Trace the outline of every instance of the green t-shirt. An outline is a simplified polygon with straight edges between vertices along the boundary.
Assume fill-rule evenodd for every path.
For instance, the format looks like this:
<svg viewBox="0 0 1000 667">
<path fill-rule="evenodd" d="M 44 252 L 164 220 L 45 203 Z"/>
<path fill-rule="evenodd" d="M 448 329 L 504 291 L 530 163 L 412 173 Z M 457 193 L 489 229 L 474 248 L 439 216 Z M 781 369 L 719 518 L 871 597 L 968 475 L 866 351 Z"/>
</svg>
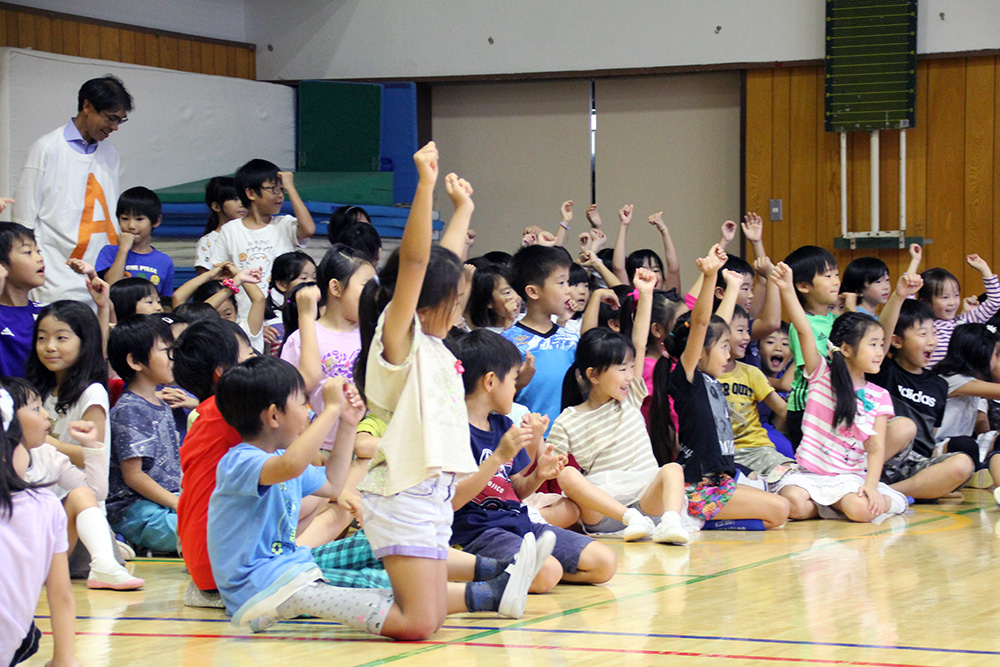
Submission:
<svg viewBox="0 0 1000 667">
<path fill-rule="evenodd" d="M 804 361 L 797 331 L 792 325 L 789 332 L 790 347 L 794 356 L 795 366 L 795 372 L 791 391 L 788 402 L 788 411 L 803 411 L 805 406 L 808 383 L 805 377 L 804 368 Z M 827 345 L 832 326 L 837 317 L 835 313 L 829 312 L 822 316 L 806 312 L 807 317 L 810 323 L 818 352 L 823 356 L 827 356 Z"/>
</svg>

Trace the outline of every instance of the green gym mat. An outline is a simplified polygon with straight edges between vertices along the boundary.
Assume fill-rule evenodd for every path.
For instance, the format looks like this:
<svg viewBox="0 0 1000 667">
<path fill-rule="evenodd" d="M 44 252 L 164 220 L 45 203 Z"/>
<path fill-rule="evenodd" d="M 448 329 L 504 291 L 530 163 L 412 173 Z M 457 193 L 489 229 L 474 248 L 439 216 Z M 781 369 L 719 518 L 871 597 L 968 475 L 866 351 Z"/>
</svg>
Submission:
<svg viewBox="0 0 1000 667">
<path fill-rule="evenodd" d="M 389 172 L 304 172 L 296 171 L 294 177 L 295 186 L 304 201 L 321 202 L 336 202 L 341 204 L 376 205 L 393 206 L 393 174 Z M 203 179 L 156 190 L 157 194 L 163 203 L 199 203 L 204 201 L 205 187 L 210 179 Z"/>
</svg>

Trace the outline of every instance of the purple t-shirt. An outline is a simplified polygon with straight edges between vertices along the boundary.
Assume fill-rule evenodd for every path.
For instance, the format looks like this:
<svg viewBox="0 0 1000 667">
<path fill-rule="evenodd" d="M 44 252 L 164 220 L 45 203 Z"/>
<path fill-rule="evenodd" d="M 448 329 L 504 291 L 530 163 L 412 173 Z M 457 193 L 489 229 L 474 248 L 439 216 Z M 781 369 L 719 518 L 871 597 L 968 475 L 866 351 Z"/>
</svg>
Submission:
<svg viewBox="0 0 1000 667">
<path fill-rule="evenodd" d="M 158 293 L 163 297 L 172 296 L 174 291 L 174 267 L 172 259 L 164 253 L 154 248 L 150 253 L 142 254 L 130 250 L 127 255 L 124 270 L 133 277 L 145 278 L 155 285 Z M 108 245 L 100 250 L 95 267 L 96 271 L 102 275 L 112 266 L 117 255 L 118 245 Z"/>
<path fill-rule="evenodd" d="M 44 306 L 30 300 L 28 306 L 10 306 L 0 305 L 0 376 L 24 377 L 27 361 L 32 349 L 32 340 L 34 324 L 38 314 Z"/>
</svg>

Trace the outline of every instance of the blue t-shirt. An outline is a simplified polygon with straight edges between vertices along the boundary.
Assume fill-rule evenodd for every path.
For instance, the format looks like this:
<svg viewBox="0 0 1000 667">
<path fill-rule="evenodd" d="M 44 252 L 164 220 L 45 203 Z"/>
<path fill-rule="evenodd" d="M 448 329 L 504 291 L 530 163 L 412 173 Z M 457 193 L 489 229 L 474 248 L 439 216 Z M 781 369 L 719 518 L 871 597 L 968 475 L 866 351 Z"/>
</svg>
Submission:
<svg viewBox="0 0 1000 667">
<path fill-rule="evenodd" d="M 174 267 L 172 259 L 164 253 L 154 248 L 150 253 L 142 254 L 130 250 L 127 255 L 124 270 L 133 277 L 145 278 L 154 284 L 160 296 L 167 297 L 172 296 L 174 291 Z M 95 269 L 102 276 L 112 265 L 117 255 L 118 245 L 108 245 L 101 249 L 96 262 Z"/>
<path fill-rule="evenodd" d="M 0 305 L 0 376 L 24 377 L 27 361 L 33 346 L 33 332 L 34 324 L 38 314 L 44 306 L 30 300 L 28 306 L 10 306 Z"/>
<path fill-rule="evenodd" d="M 516 395 L 515 400 L 533 412 L 548 416 L 550 420 L 549 428 L 562 411 L 561 398 L 563 381 L 566 373 L 574 361 L 576 348 L 579 342 L 579 335 L 555 324 L 544 335 L 518 323 L 500 334 L 516 345 L 524 358 L 527 352 L 534 354 L 536 371 L 530 383 Z"/>
<path fill-rule="evenodd" d="M 516 474 L 530 465 L 531 461 L 526 451 L 522 448 L 512 461 L 505 462 L 477 496 L 455 512 L 452 528 L 452 544 L 466 545 L 472 542 L 484 531 L 491 528 L 502 528 L 523 536 L 532 528 L 526 508 L 518 497 L 510 480 L 511 475 Z M 484 431 L 470 424 L 472 453 L 479 465 L 492 455 L 503 436 L 512 426 L 511 419 L 491 412 L 489 416 L 491 431 Z"/>
<path fill-rule="evenodd" d="M 106 506 L 109 522 L 118 522 L 129 507 L 143 496 L 125 483 L 120 462 L 132 458 L 140 457 L 142 461 L 142 470 L 167 491 L 175 494 L 180 492 L 181 471 L 179 457 L 180 438 L 171 408 L 164 404 L 154 405 L 138 395 L 126 390 L 121 395 L 110 412 L 111 438 L 111 464 L 109 476 L 109 490 Z"/>
<path fill-rule="evenodd" d="M 318 467 L 308 466 L 303 474 L 297 478 L 269 486 L 260 486 L 260 475 L 265 462 L 271 457 L 281 455 L 284 450 L 269 453 L 243 442 L 225 454 L 217 465 L 216 486 L 209 500 L 207 531 L 208 550 L 214 578 L 226 606 L 227 614 L 233 614 L 251 597 L 269 586 L 291 568 L 307 569 L 315 566 L 310 549 L 296 545 L 297 529 L 301 500 L 323 486 L 326 481 L 325 473 Z"/>
</svg>

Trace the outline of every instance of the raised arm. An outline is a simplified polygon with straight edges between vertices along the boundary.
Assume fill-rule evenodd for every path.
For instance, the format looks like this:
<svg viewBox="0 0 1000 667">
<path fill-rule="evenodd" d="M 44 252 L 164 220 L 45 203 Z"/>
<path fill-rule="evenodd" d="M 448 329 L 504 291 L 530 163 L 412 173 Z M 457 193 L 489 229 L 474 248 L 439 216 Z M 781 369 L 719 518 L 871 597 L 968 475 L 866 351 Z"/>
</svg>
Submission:
<svg viewBox="0 0 1000 667">
<path fill-rule="evenodd" d="M 722 273 L 726 286 L 723 298 L 714 313 L 727 322 L 727 324 L 731 323 L 736 304 L 736 302 L 742 283 L 743 278 L 741 274 L 730 270 L 723 269 Z M 706 276 L 706 281 L 710 283 L 715 282 Z"/>
<path fill-rule="evenodd" d="M 344 384 L 342 388 L 343 394 L 342 409 L 338 423 L 336 438 L 333 449 L 325 460 L 325 468 L 327 483 L 314 495 L 327 496 L 333 498 L 339 497 L 343 491 L 353 458 L 357 434 L 357 425 L 364 416 L 366 409 L 354 385 Z"/>
<path fill-rule="evenodd" d="M 324 377 L 321 358 L 316 330 L 316 321 L 321 293 L 317 284 L 299 289 L 295 296 L 295 302 L 299 315 L 300 355 L 298 367 L 303 377 L 307 391 L 311 392 L 317 388 Z"/>
<path fill-rule="evenodd" d="M 779 288 L 783 305 L 791 323 L 795 328 L 797 333 L 807 374 L 811 374 L 820 364 L 821 356 L 817 349 L 812 329 L 805 312 L 795 292 L 792 270 L 787 264 L 780 262 L 773 271 L 770 278 Z"/>
<path fill-rule="evenodd" d="M 968 264 L 980 272 L 982 276 L 987 296 L 986 301 L 958 318 L 963 322 L 986 322 L 1000 310 L 1000 286 L 988 263 L 976 254 L 972 254 L 967 257 Z"/>
<path fill-rule="evenodd" d="M 429 142 L 414 155 L 419 180 L 401 242 L 399 253 L 399 271 L 393 296 L 385 311 L 385 318 L 382 331 L 383 357 L 391 364 L 398 365 L 404 362 L 410 350 L 416 308 L 430 256 L 432 237 L 432 217 L 433 191 L 438 175 L 438 152 L 434 142 Z"/>
<path fill-rule="evenodd" d="M 450 221 L 441 238 L 440 245 L 452 251 L 463 261 L 467 258 L 468 248 L 467 239 L 472 214 L 474 210 L 474 203 L 472 199 L 473 187 L 464 179 L 459 178 L 455 173 L 449 173 L 445 179 L 446 191 L 454 205 L 455 209 Z"/>
<path fill-rule="evenodd" d="M 223 262 L 216 265 L 212 268 L 187 281 L 175 290 L 172 297 L 172 305 L 175 309 L 188 301 L 197 289 L 203 284 L 210 281 L 219 279 L 224 271 L 227 275 L 231 274 L 234 278 L 236 274 L 235 265 L 228 262 Z"/>
<path fill-rule="evenodd" d="M 879 320 L 884 330 L 885 340 L 890 340 L 894 332 L 903 301 L 915 295 L 923 285 L 923 279 L 917 274 L 908 273 L 901 275 L 897 282 L 897 286 L 880 313 Z"/>
<path fill-rule="evenodd" d="M 588 250 L 581 253 L 578 259 L 579 263 L 584 266 L 596 270 L 609 288 L 623 284 L 616 274 L 610 271 L 599 257 L 592 250 Z"/>
<path fill-rule="evenodd" d="M 762 297 L 758 297 L 755 289 L 754 305 L 757 311 L 757 316 L 752 325 L 751 336 L 752 340 L 761 340 L 780 328 L 781 322 L 781 297 L 777 286 L 768 279 L 774 267 L 770 260 L 766 257 L 756 259 L 753 265 L 759 279 L 758 284 L 762 282 L 764 286 Z"/>
<path fill-rule="evenodd" d="M 909 246 L 910 261 L 906 270 L 905 273 L 917 273 L 922 259 L 922 246 L 915 243 Z"/>
<path fill-rule="evenodd" d="M 315 224 L 311 215 L 300 196 L 295 187 L 293 178 L 293 172 L 289 171 L 283 171 L 278 173 L 279 183 L 283 189 L 287 192 L 288 198 L 292 205 L 293 213 L 297 220 L 296 236 L 300 240 L 311 238 L 315 233 Z"/>
<path fill-rule="evenodd" d="M 128 253 L 132 248 L 134 241 L 134 235 L 124 231 L 118 234 L 118 243 L 116 255 L 114 260 L 110 267 L 104 273 L 104 278 L 109 284 L 113 284 L 124 278 L 125 268 Z"/>
<path fill-rule="evenodd" d="M 654 274 L 649 270 L 641 267 L 636 270 L 633 280 L 633 284 L 638 295 L 632 330 L 632 341 L 636 351 L 636 357 L 634 361 L 634 372 L 636 379 L 641 380 L 644 366 L 643 362 L 650 328 L 653 296 L 656 279 Z"/>
<path fill-rule="evenodd" d="M 689 336 L 680 360 L 689 382 L 693 381 L 696 368 L 701 356 L 708 328 L 711 321 L 714 289 L 714 277 L 725 263 L 727 255 L 717 243 L 710 250 L 706 256 L 697 260 L 697 265 L 704 279 L 697 302 L 691 313 Z"/>
<path fill-rule="evenodd" d="M 661 211 L 647 217 L 647 221 L 657 229 L 661 235 L 664 249 L 665 274 L 663 284 L 663 290 L 675 289 L 681 291 L 680 262 L 668 228 L 663 219 L 663 212 Z"/>
<path fill-rule="evenodd" d="M 618 211 L 619 223 L 619 230 L 613 253 L 612 268 L 615 274 L 623 284 L 628 284 L 628 279 L 626 269 L 627 240 L 628 228 L 632 219 L 633 206 L 630 204 L 626 204 Z"/>
<path fill-rule="evenodd" d="M 615 308 L 620 308 L 620 302 L 614 290 L 609 288 L 601 288 L 593 291 L 590 296 L 589 300 L 584 312 L 581 323 L 581 335 L 589 330 L 598 326 L 599 320 L 599 311 L 601 303 L 606 303 Z"/>
<path fill-rule="evenodd" d="M 556 245 L 561 246 L 565 246 L 565 239 L 573 217 L 573 213 L 572 209 L 574 204 L 573 200 L 566 200 L 560 207 L 560 212 L 561 218 L 558 231 L 556 233 Z"/>
</svg>

